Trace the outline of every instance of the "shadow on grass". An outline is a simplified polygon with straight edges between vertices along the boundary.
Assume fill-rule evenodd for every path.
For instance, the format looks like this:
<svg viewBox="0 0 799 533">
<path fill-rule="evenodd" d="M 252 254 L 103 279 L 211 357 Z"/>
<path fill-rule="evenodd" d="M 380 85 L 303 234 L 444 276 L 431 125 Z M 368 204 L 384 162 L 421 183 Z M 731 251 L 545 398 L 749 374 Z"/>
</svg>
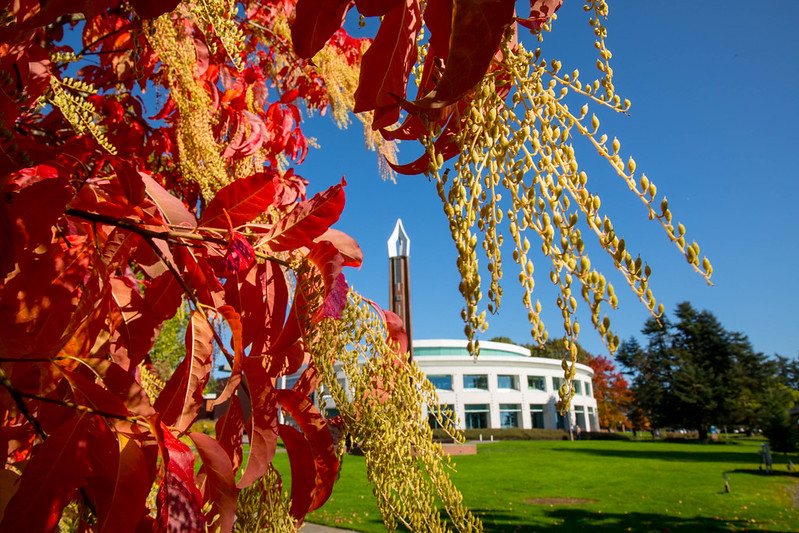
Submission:
<svg viewBox="0 0 799 533">
<path fill-rule="evenodd" d="M 527 521 L 517 513 L 483 509 L 473 509 L 474 514 L 483 521 L 483 531 L 494 533 L 522 533 L 555 530 L 562 531 L 580 530 L 589 531 L 598 530 L 615 531 L 650 532 L 691 531 L 704 532 L 725 531 L 746 529 L 749 524 L 744 520 L 727 520 L 704 517 L 679 517 L 650 513 L 633 512 L 627 513 L 611 513 L 569 508 L 558 508 L 546 513 L 546 518 Z"/>
<path fill-rule="evenodd" d="M 608 449 L 567 447 L 552 448 L 552 451 L 620 458 L 641 459 L 651 459 L 667 461 L 696 462 L 754 463 L 759 463 L 760 459 L 756 452 L 740 452 L 718 451 L 712 447 L 708 447 L 707 451 L 677 450 L 659 450 L 655 447 L 642 447 L 638 449 Z"/>
<path fill-rule="evenodd" d="M 777 467 L 776 466 L 770 474 L 764 470 L 754 469 L 737 469 L 729 471 L 727 473 L 742 474 L 746 474 L 770 477 L 774 476 L 789 477 L 795 479 L 799 479 L 799 472 L 795 470 L 791 471 L 784 470 L 784 465 L 782 470 Z"/>
</svg>

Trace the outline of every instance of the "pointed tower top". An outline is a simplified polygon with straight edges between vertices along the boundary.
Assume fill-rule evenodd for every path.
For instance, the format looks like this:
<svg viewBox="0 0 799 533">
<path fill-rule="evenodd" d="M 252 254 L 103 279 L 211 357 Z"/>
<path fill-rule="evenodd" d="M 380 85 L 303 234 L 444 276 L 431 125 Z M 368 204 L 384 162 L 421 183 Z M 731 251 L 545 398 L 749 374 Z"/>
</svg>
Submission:
<svg viewBox="0 0 799 533">
<path fill-rule="evenodd" d="M 409 257 L 410 241 L 408 235 L 406 234 L 402 224 L 401 219 L 398 219 L 395 227 L 388 241 L 388 250 L 390 258 L 399 257 Z"/>
</svg>

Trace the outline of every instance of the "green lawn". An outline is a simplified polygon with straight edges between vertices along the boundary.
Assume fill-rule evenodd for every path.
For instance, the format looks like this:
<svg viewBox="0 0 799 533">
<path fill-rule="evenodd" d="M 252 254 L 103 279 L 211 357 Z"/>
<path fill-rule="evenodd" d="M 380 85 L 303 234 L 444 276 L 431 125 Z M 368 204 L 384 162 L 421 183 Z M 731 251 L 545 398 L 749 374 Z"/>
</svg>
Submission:
<svg viewBox="0 0 799 533">
<path fill-rule="evenodd" d="M 799 474 L 786 470 L 787 458 L 774 453 L 775 475 L 759 473 L 759 442 L 742 440 L 723 444 L 707 445 L 688 443 L 605 441 L 507 441 L 480 445 L 478 455 L 458 457 L 453 477 L 467 504 L 483 521 L 485 531 L 542 531 L 550 528 L 585 529 L 603 528 L 614 531 L 731 531 L 749 530 L 799 531 L 799 508 L 793 506 L 793 491 L 799 481 Z M 366 480 L 363 457 L 346 456 L 339 482 L 325 507 L 309 515 L 309 521 L 361 531 L 385 531 Z M 277 454 L 276 465 L 283 472 L 288 472 L 286 454 Z M 724 472 L 729 476 L 731 493 L 724 493 Z"/>
</svg>

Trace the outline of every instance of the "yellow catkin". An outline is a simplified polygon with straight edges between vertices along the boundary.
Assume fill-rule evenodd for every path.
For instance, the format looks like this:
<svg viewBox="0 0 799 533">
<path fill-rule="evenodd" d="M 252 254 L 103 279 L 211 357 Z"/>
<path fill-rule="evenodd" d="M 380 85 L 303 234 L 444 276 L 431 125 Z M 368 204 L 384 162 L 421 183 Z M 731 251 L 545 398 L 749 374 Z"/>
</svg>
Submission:
<svg viewBox="0 0 799 533">
<path fill-rule="evenodd" d="M 152 28 L 147 32 L 149 41 L 164 65 L 166 73 L 171 85 L 171 95 L 178 109 L 177 142 L 181 170 L 184 176 L 198 183 L 204 196 L 208 199 L 219 189 L 229 183 L 230 179 L 225 163 L 221 156 L 221 148 L 214 138 L 212 127 L 214 122 L 213 107 L 207 92 L 197 79 L 195 70 L 197 61 L 193 39 L 177 26 L 170 15 L 164 15 L 151 22 Z"/>
<path fill-rule="evenodd" d="M 567 341 L 576 341 L 580 328 L 576 315 L 579 302 L 588 307 L 592 322 L 611 352 L 620 344 L 603 310 L 606 304 L 615 309 L 617 300 L 612 287 L 594 267 L 585 249 L 581 226 L 593 232 L 633 291 L 656 317 L 662 310 L 649 288 L 650 267 L 630 253 L 609 217 L 601 214 L 601 199 L 588 189 L 588 176 L 579 163 L 573 138 L 584 138 L 648 208 L 650 219 L 657 219 L 697 271 L 708 280 L 713 266 L 698 257 L 698 249 L 686 244 L 683 225 L 672 225 L 672 215 L 663 199 L 653 208 L 657 191 L 649 179 L 635 177 L 636 165 L 630 157 L 624 163 L 621 142 L 599 133 L 599 119 L 589 111 L 589 105 L 599 105 L 624 113 L 630 104 L 615 94 L 609 50 L 605 46 L 606 31 L 602 23 L 608 12 L 606 1 L 597 0 L 586 3 L 590 26 L 596 35 L 598 78 L 583 83 L 577 70 L 565 75 L 561 61 L 542 61 L 540 49 L 530 53 L 521 45 L 503 45 L 503 62 L 497 64 L 475 89 L 465 113 L 466 121 L 456 138 L 462 152 L 447 171 L 433 148 L 433 131 L 423 140 L 431 160 L 428 173 L 435 181 L 457 250 L 464 307 L 465 332 L 475 357 L 480 347 L 475 336 L 487 327 L 477 249 L 482 248 L 489 274 L 487 311 L 496 312 L 502 298 L 501 222 L 507 214 L 507 234 L 514 243 L 513 259 L 520 267 L 518 276 L 531 325 L 531 336 L 541 344 L 548 336 L 540 315 L 540 305 L 533 300 L 534 271 L 528 234 L 537 235 L 543 255 L 549 262 L 549 279 L 561 292 L 556 301 L 561 314 Z M 576 359 L 576 346 L 573 342 L 563 376 L 568 380 L 561 394 L 561 407 L 566 409 L 573 393 L 570 383 Z M 588 101 L 576 115 L 571 112 L 564 98 L 572 92 Z M 500 90 L 510 88 L 507 97 Z"/>
<path fill-rule="evenodd" d="M 350 439 L 361 446 L 365 457 L 368 476 L 387 530 L 392 532 L 400 522 L 411 531 L 481 531 L 482 525 L 462 504 L 462 497 L 448 477 L 449 458 L 443 455 L 440 445 L 432 441 L 432 431 L 423 415 L 424 406 L 433 406 L 431 412 L 457 438 L 451 423 L 438 408 L 439 402 L 434 388 L 415 364 L 407 362 L 407 354 L 399 355 L 385 340 L 386 333 L 380 316 L 358 295 L 351 292 L 340 320 L 327 320 L 321 326 L 313 354 L 325 386 L 335 401 Z M 346 390 L 338 381 L 337 371 L 343 372 L 347 385 Z"/>
<path fill-rule="evenodd" d="M 360 69 L 358 64 L 353 65 L 332 46 L 328 44 L 314 56 L 314 62 L 320 75 L 325 81 L 332 117 L 340 128 L 345 129 L 351 122 L 350 116 L 354 105 L 354 95 L 358 85 Z M 372 129 L 372 113 L 358 113 L 357 118 L 362 122 L 366 146 L 371 150 L 377 152 L 379 173 L 384 179 L 395 180 L 395 173 L 386 162 L 397 163 L 397 151 L 396 144 L 383 138 L 379 133 Z"/>
</svg>

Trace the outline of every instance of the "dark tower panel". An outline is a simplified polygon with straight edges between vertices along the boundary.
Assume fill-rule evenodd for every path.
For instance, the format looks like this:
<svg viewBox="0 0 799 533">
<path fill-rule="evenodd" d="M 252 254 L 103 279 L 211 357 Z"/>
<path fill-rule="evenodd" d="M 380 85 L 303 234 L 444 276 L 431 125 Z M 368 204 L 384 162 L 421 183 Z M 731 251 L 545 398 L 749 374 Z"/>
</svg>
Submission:
<svg viewBox="0 0 799 533">
<path fill-rule="evenodd" d="M 390 262 L 390 310 L 400 317 L 406 330 L 409 355 L 411 360 L 413 355 L 412 342 L 412 330 L 409 273 L 409 255 L 410 241 L 404 230 L 401 220 L 398 219 L 397 223 L 388 242 L 388 246 Z"/>
</svg>

